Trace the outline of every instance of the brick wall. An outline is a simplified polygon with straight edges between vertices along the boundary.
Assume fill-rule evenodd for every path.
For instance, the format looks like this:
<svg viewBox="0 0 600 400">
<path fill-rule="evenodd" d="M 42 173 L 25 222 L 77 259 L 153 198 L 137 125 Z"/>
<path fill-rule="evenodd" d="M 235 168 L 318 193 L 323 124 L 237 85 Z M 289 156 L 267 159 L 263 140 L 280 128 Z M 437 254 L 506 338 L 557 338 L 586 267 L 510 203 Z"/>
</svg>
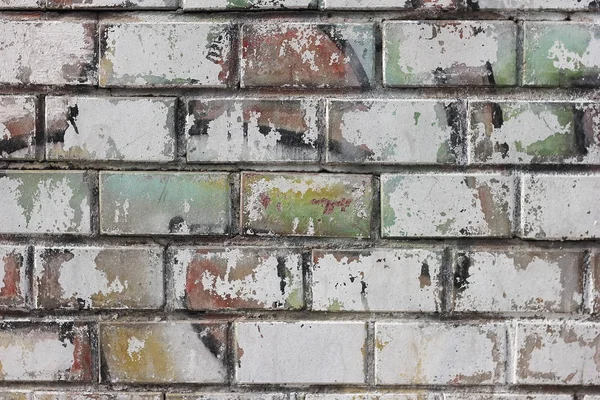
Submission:
<svg viewBox="0 0 600 400">
<path fill-rule="evenodd" d="M 600 2 L 596 0 L 136 0 L 0 0 L 0 367 L 0 399 L 18 400 L 600 400 L 600 104 L 597 91 L 600 81 Z"/>
</svg>

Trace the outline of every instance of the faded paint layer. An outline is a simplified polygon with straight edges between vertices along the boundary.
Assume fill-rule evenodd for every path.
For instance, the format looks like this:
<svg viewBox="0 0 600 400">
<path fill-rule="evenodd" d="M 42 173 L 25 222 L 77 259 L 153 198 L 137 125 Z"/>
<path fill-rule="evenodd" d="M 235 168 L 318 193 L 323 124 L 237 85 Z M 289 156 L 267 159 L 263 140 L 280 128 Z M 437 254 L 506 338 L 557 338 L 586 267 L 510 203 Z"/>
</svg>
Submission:
<svg viewBox="0 0 600 400">
<path fill-rule="evenodd" d="M 112 392 L 114 393 L 106 392 L 59 392 L 41 392 L 35 391 L 33 400 L 162 400 L 162 394 L 158 393 L 129 393 L 131 394 Z"/>
<path fill-rule="evenodd" d="M 237 361 L 236 378 L 238 383 L 293 384 L 365 384 L 364 369 L 366 365 L 366 326 L 364 322 L 239 322 L 235 324 L 236 340 L 236 357 Z"/>
<path fill-rule="evenodd" d="M 454 260 L 454 311 L 499 312 L 552 312 L 577 313 L 582 303 L 583 282 L 582 269 L 584 256 L 582 252 L 564 250 L 548 251 L 510 251 L 505 249 L 492 251 L 474 251 L 455 253 Z"/>
<path fill-rule="evenodd" d="M 100 330 L 100 338 L 103 367 L 102 378 L 114 383 L 167 383 L 172 382 L 195 383 L 224 383 L 226 379 L 226 369 L 224 364 L 226 340 L 226 325 L 207 322 L 161 322 L 157 323 L 124 323 L 102 324 Z"/>
<path fill-rule="evenodd" d="M 560 21 L 562 22 L 525 22 L 524 29 L 524 49 L 523 84 L 529 86 L 597 86 L 600 82 L 600 26 L 595 24 L 570 22 Z"/>
<path fill-rule="evenodd" d="M 135 20 L 102 20 L 100 27 L 100 86 L 130 86 L 134 87 L 151 86 L 159 87 L 170 86 L 195 86 L 222 87 L 226 85 L 229 76 L 231 44 L 230 25 L 226 23 L 212 23 L 202 22 L 193 16 L 179 16 L 171 15 L 157 16 L 153 14 L 138 14 Z"/>
<path fill-rule="evenodd" d="M 58 247 L 36 248 L 34 274 L 34 295 L 37 308 L 50 309 L 60 308 L 73 309 L 118 309 L 122 308 L 145 309 L 154 309 L 162 307 L 164 301 L 163 286 L 163 252 L 161 246 L 143 247 Z"/>
<path fill-rule="evenodd" d="M 324 8 L 327 9 L 340 9 L 344 10 L 348 9 L 383 10 L 392 10 L 399 9 L 403 10 L 414 9 L 452 10 L 457 8 L 459 3 L 461 0 L 404 0 L 323 0 Z"/>
<path fill-rule="evenodd" d="M 241 83 L 243 87 L 269 86 L 294 88 L 303 87 L 319 88 L 352 87 L 369 87 L 372 83 L 374 72 L 374 56 L 375 52 L 374 29 L 372 24 L 319 25 L 300 23 L 282 23 L 278 24 L 264 24 L 242 25 L 242 36 Z"/>
<path fill-rule="evenodd" d="M 28 308 L 30 295 L 27 268 L 29 262 L 28 249 L 24 246 L 0 246 L 0 310 L 22 310 Z"/>
<path fill-rule="evenodd" d="M 461 160 L 463 152 L 462 112 L 459 103 L 447 101 L 407 100 L 386 100 L 367 101 L 328 101 L 328 144 L 327 161 L 347 163 L 420 164 L 454 163 Z"/>
<path fill-rule="evenodd" d="M 370 237 L 372 201 L 372 177 L 363 175 L 335 175 L 264 173 L 242 173 L 242 226 L 246 234 L 306 236 L 327 237 Z"/>
<path fill-rule="evenodd" d="M 174 394 L 166 393 L 166 400 L 291 400 L 292 398 L 290 394 L 280 393 L 202 393 L 180 394 Z"/>
<path fill-rule="evenodd" d="M 3 211 L 0 215 L 0 233 L 86 234 L 90 233 L 90 202 L 91 192 L 85 173 L 80 171 L 59 172 L 13 171 L 0 171 L 0 197 L 3 201 Z"/>
<path fill-rule="evenodd" d="M 505 382 L 506 357 L 506 327 L 500 323 L 462 324 L 427 322 L 388 323 L 376 323 L 375 361 L 376 365 L 376 384 L 405 384 L 412 385 L 435 384 L 464 384 L 468 385 L 501 384 Z"/>
<path fill-rule="evenodd" d="M 375 311 L 408 312 L 436 312 L 440 310 L 441 289 L 440 272 L 442 256 L 442 251 L 416 250 L 391 250 L 337 251 L 313 250 L 313 264 L 311 270 L 312 309 L 320 311 Z"/>
<path fill-rule="evenodd" d="M 510 236 L 512 231 L 514 202 L 514 178 L 507 175 L 483 174 L 464 175 L 456 174 L 383 174 L 381 178 L 382 196 L 381 202 L 382 226 L 383 237 L 401 237 L 405 236 L 428 237 L 476 236 L 496 236 L 501 237 Z"/>
<path fill-rule="evenodd" d="M 276 162 L 318 161 L 319 134 L 317 124 L 317 111 L 318 101 L 313 99 L 297 100 L 209 100 L 197 99 L 188 101 L 188 115 L 186 123 L 187 138 L 187 161 L 192 162 Z"/>
<path fill-rule="evenodd" d="M 511 9 L 534 10 L 597 10 L 599 4 L 594 0 L 477 0 L 477 4 L 480 9 L 496 9 L 500 10 Z"/>
<path fill-rule="evenodd" d="M 46 97 L 46 156 L 48 160 L 103 160 L 166 162 L 175 160 L 175 99 L 163 98 L 137 98 L 139 99 L 113 97 L 105 98 L 77 97 Z"/>
<path fill-rule="evenodd" d="M 175 295 L 175 307 L 195 310 L 248 308 L 253 309 L 297 309 L 303 306 L 302 254 L 299 250 L 254 248 L 176 248 L 173 255 L 173 280 Z"/>
<path fill-rule="evenodd" d="M 178 5 L 178 0 L 46 0 L 46 4 L 49 9 L 104 9 L 104 8 L 133 10 L 138 9 L 161 9 L 165 10 L 172 9 L 177 9 Z"/>
<path fill-rule="evenodd" d="M 230 224 L 230 199 L 228 174 L 224 173 L 148 172 L 100 172 L 100 228 L 103 233 L 118 234 L 192 234 L 198 235 L 225 234 Z"/>
<path fill-rule="evenodd" d="M 263 10 L 300 9 L 316 9 L 318 0 L 182 0 L 182 8 L 187 11 L 218 10 Z"/>
<path fill-rule="evenodd" d="M 383 66 L 384 83 L 388 86 L 461 86 L 465 85 L 478 86 L 511 86 L 516 84 L 516 24 L 508 21 L 481 22 L 475 21 L 391 21 L 383 24 Z"/>
<path fill-rule="evenodd" d="M 36 98 L 27 96 L 0 96 L 0 160 L 5 159 L 32 159 L 35 157 L 36 111 Z"/>
</svg>

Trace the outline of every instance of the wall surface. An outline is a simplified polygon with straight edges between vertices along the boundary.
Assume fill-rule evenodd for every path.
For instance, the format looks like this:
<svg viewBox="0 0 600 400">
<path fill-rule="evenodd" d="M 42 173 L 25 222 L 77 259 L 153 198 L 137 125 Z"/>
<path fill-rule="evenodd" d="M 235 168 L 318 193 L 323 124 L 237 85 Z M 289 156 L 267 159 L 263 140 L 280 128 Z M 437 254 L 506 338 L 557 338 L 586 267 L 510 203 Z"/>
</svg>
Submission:
<svg viewBox="0 0 600 400">
<path fill-rule="evenodd" d="M 180 0 L 0 0 L 0 400 L 600 400 L 600 1 L 587 0 Z"/>
</svg>

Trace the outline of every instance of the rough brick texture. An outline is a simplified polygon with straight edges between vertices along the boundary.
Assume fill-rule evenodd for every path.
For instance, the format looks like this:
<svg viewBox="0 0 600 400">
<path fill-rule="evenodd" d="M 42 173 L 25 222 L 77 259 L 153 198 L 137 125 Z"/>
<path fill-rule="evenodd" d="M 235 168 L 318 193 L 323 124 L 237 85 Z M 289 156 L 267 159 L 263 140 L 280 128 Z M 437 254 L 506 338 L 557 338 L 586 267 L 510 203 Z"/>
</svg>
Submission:
<svg viewBox="0 0 600 400">
<path fill-rule="evenodd" d="M 600 400 L 600 0 L 0 0 L 0 400 Z"/>
</svg>

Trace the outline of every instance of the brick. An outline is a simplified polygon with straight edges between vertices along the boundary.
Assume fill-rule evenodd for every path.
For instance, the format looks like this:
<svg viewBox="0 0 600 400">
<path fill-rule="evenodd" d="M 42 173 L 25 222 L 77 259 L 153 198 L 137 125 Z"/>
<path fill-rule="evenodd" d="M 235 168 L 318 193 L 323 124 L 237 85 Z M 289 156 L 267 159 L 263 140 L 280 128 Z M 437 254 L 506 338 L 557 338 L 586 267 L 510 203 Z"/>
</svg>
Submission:
<svg viewBox="0 0 600 400">
<path fill-rule="evenodd" d="M 180 394 L 174 394 L 166 393 L 166 400 L 289 400 L 293 399 L 290 394 L 278 393 L 202 393 Z"/>
<path fill-rule="evenodd" d="M 154 309 L 162 307 L 164 301 L 163 284 L 163 252 L 161 246 L 133 247 L 107 246 L 103 247 L 92 246 L 80 247 L 59 246 L 61 247 L 38 247 L 35 251 L 34 282 L 34 295 L 37 308 L 50 309 L 130 309 Z"/>
<path fill-rule="evenodd" d="M 100 227 L 103 234 L 172 234 L 217 235 L 226 233 L 230 223 L 230 195 L 228 179 L 229 175 L 225 173 L 145 172 L 100 172 Z"/>
<path fill-rule="evenodd" d="M 230 76 L 231 50 L 231 25 L 227 23 L 203 22 L 193 16 L 185 16 L 145 14 L 141 13 L 134 18 L 108 19 L 101 20 L 100 29 L 100 86 L 160 87 L 179 86 L 225 87 Z"/>
<path fill-rule="evenodd" d="M 377 384 L 406 384 L 413 385 L 436 384 L 463 384 L 468 385 L 501 384 L 505 382 L 506 352 L 506 327 L 500 323 L 464 323 L 458 324 L 429 322 L 376 323 L 376 342 L 375 346 L 376 380 Z"/>
<path fill-rule="evenodd" d="M 317 124 L 317 113 L 318 101 L 314 99 L 289 99 L 281 100 L 247 99 L 242 100 L 226 99 L 193 99 L 188 102 L 188 115 L 186 125 L 187 137 L 187 162 L 272 162 L 283 163 L 307 161 L 318 162 L 318 146 L 319 134 Z"/>
<path fill-rule="evenodd" d="M 103 160 L 165 162 L 175 160 L 175 98 L 123 98 L 115 97 L 103 98 L 81 97 L 46 97 L 46 156 L 48 160 Z"/>
<path fill-rule="evenodd" d="M 329 237 L 370 237 L 372 201 L 372 177 L 364 175 L 305 174 L 259 173 L 242 173 L 242 226 L 245 233 L 252 234 Z"/>
<path fill-rule="evenodd" d="M 600 314 L 600 253 L 597 252 L 591 256 L 593 257 L 591 260 L 589 281 L 590 283 L 591 295 L 589 300 L 591 304 L 589 304 L 592 313 L 596 314 Z"/>
<path fill-rule="evenodd" d="M 366 350 L 366 327 L 364 322 L 239 322 L 235 324 L 237 361 L 236 368 L 236 379 L 238 383 L 245 384 L 267 383 L 276 384 L 365 384 Z"/>
<path fill-rule="evenodd" d="M 510 9 L 533 10 L 584 10 L 588 9 L 592 10 L 596 9 L 595 0 L 581 1 L 583 0 L 477 0 L 478 7 L 481 9 L 489 9 L 506 10 Z"/>
<path fill-rule="evenodd" d="M 507 175 L 485 174 L 385 174 L 381 175 L 382 209 L 382 233 L 384 237 L 403 237 L 407 236 L 424 237 L 486 236 L 504 237 L 510 236 L 512 231 L 514 203 L 514 186 L 513 177 Z"/>
<path fill-rule="evenodd" d="M 162 400 L 162 394 L 158 393 L 130 393 L 130 394 L 114 392 L 56 392 L 36 392 L 34 394 L 34 400 Z"/>
<path fill-rule="evenodd" d="M 319 311 L 365 311 L 432 312 L 440 310 L 440 299 L 442 287 L 440 276 L 442 257 L 442 251 L 434 251 L 423 249 L 398 250 L 394 249 L 383 249 L 379 250 L 343 250 L 339 251 L 321 250 L 313 250 L 312 281 L 312 309 Z"/>
<path fill-rule="evenodd" d="M 581 239 L 600 237 L 600 226 L 596 223 L 600 218 L 600 205 L 597 194 L 600 189 L 600 180 L 598 176 L 590 175 L 524 174 L 522 186 L 521 223 L 521 234 L 524 238 L 544 240 Z"/>
<path fill-rule="evenodd" d="M 325 24 L 291 23 L 243 25 L 242 33 L 241 87 L 279 87 L 298 88 L 303 87 L 314 88 L 370 87 L 374 78 L 374 57 L 375 51 L 374 28 L 373 24 Z"/>
<path fill-rule="evenodd" d="M 454 310 L 462 312 L 553 312 L 574 313 L 578 311 L 582 304 L 583 280 L 582 271 L 584 259 L 582 251 L 513 249 L 487 249 L 480 249 L 454 253 Z"/>
<path fill-rule="evenodd" d="M 102 379 L 114 383 L 149 383 L 153 384 L 166 383 L 224 383 L 226 379 L 226 368 L 224 364 L 226 341 L 226 325 L 202 321 L 198 322 L 121 323 L 102 324 L 100 330 L 100 338 L 102 361 Z"/>
<path fill-rule="evenodd" d="M 476 21 L 391 21 L 383 23 L 383 69 L 384 85 L 389 86 L 511 86 L 516 84 L 516 24 L 509 21 L 480 22 Z"/>
<path fill-rule="evenodd" d="M 492 393 L 444 393 L 444 400 L 573 400 L 573 396 L 565 394 L 546 394 L 534 393 L 520 394 L 498 393 L 490 394 Z"/>
<path fill-rule="evenodd" d="M 470 102 L 469 107 L 471 152 L 470 157 L 471 163 L 480 164 L 580 164 L 600 164 L 600 144 L 598 140 L 600 133 L 600 104 L 590 103 L 538 102 L 502 102 Z"/>
<path fill-rule="evenodd" d="M 217 309 L 298 309 L 303 307 L 302 253 L 298 250 L 288 249 L 246 248 L 196 248 L 189 247 L 173 249 L 173 281 L 175 297 L 174 309 L 204 310 Z"/>
<path fill-rule="evenodd" d="M 306 400 L 442 400 L 443 398 L 442 394 L 435 393 L 430 391 L 422 390 L 417 390 L 412 392 L 392 393 L 381 392 L 357 393 L 352 394 L 340 393 L 334 393 L 320 394 L 307 393 L 304 398 Z"/>
<path fill-rule="evenodd" d="M 328 147 L 327 162 L 356 163 L 409 164 L 423 164 L 454 163 L 462 158 L 462 129 L 464 114 L 458 102 L 449 101 L 420 100 L 387 100 L 352 101 L 336 100 L 328 101 Z"/>
<path fill-rule="evenodd" d="M 24 9 L 41 9 L 46 1 L 43 0 L 2 0 L 0 3 L 0 10 Z"/>
<path fill-rule="evenodd" d="M 598 45 L 596 36 L 600 34 L 600 27 L 594 24 L 563 21 L 559 22 L 526 22 L 524 26 L 524 45 L 523 84 L 527 86 L 575 86 L 596 87 L 600 81 L 600 62 L 597 56 Z"/>
<path fill-rule="evenodd" d="M 27 268 L 29 262 L 28 249 L 26 246 L 0 246 L 0 310 L 20 310 L 27 309 L 30 295 Z"/>
<path fill-rule="evenodd" d="M 37 381 L 54 382 L 58 381 L 91 382 L 92 374 L 92 357 L 88 325 L 76 324 L 70 322 L 35 324 L 27 322 L 3 322 L 0 327 L 0 381 L 29 382 Z"/>
<path fill-rule="evenodd" d="M 31 159 L 35 158 L 36 111 L 36 101 L 35 97 L 29 96 L 0 96 L 0 160 L 5 159 Z"/>
<path fill-rule="evenodd" d="M 165 10 L 178 8 L 178 0 L 46 0 L 48 9 L 108 9 L 124 9 L 128 10 L 141 9 L 158 9 Z"/>
<path fill-rule="evenodd" d="M 596 385 L 600 383 L 598 351 L 598 343 L 600 343 L 600 324 L 591 322 L 567 321 L 563 323 L 557 322 L 519 322 L 517 328 L 517 341 L 516 345 L 517 359 L 516 374 L 517 384 L 591 385 Z"/>
<path fill-rule="evenodd" d="M 92 85 L 96 83 L 95 49 L 96 23 L 92 20 L 69 18 L 62 18 L 58 20 L 41 20 L 37 18 L 29 19 L 25 17 L 2 15 L 0 19 L 0 46 L 4 55 L 0 58 L 0 84 L 11 85 Z"/>
<path fill-rule="evenodd" d="M 186 11 L 221 10 L 269 10 L 274 9 L 278 10 L 287 9 L 316 9 L 318 0 L 182 0 L 182 8 Z"/>
<path fill-rule="evenodd" d="M 31 391 L 16 391 L 12 390 L 10 391 L 0 391 L 0 398 L 4 400 L 31 400 L 33 399 L 33 395 Z"/>
<path fill-rule="evenodd" d="M 30 234 L 35 233 L 64 234 L 90 234 L 90 206 L 91 192 L 86 173 L 79 171 L 62 172 L 58 171 L 0 171 L 0 196 L 3 200 L 3 211 L 0 215 L 0 233 Z"/>
<path fill-rule="evenodd" d="M 348 9 L 381 10 L 393 10 L 398 9 L 402 10 L 413 9 L 453 10 L 457 8 L 460 0 L 434 0 L 412 1 L 382 0 L 375 1 L 373 0 L 323 0 L 324 8 L 327 9 L 339 9 L 344 10 Z"/>
</svg>

